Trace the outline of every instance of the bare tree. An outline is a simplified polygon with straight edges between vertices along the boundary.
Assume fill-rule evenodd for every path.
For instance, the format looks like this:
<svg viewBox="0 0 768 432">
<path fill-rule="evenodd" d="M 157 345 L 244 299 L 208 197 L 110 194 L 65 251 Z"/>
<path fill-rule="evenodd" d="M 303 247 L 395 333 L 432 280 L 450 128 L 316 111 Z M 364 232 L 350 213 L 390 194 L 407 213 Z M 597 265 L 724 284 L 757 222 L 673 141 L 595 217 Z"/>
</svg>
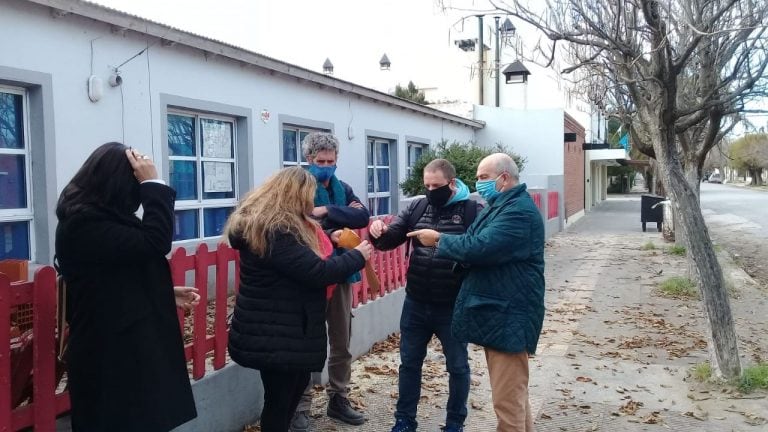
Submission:
<svg viewBox="0 0 768 432">
<path fill-rule="evenodd" d="M 727 290 L 699 205 L 698 194 L 702 168 L 708 152 L 738 120 L 738 114 L 746 112 L 752 100 L 766 96 L 768 56 L 768 2 L 757 0 L 546 0 L 546 9 L 534 10 L 521 0 L 486 0 L 490 9 L 511 15 L 541 31 L 546 38 L 546 46 L 540 45 L 537 50 L 548 57 L 550 65 L 559 56 L 571 65 L 561 72 L 574 74 L 576 82 L 601 109 L 618 116 L 632 128 L 633 141 L 639 149 L 656 160 L 662 182 L 673 203 L 676 216 L 676 231 L 680 231 L 688 251 L 689 266 L 698 280 L 708 324 L 713 365 L 716 371 L 729 378 L 739 376 L 741 368 Z"/>
</svg>

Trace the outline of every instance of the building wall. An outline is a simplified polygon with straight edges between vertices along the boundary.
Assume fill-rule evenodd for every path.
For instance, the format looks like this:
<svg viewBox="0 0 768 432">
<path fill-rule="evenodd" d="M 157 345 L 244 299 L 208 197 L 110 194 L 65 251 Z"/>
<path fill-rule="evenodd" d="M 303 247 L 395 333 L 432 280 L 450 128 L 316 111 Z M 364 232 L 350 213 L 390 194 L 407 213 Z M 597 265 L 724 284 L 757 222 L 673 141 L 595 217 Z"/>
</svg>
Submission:
<svg viewBox="0 0 768 432">
<path fill-rule="evenodd" d="M 475 119 L 486 122 L 486 127 L 476 132 L 478 144 L 488 147 L 501 143 L 528 159 L 522 175 L 564 175 L 564 156 L 562 151 L 563 137 L 563 123 L 564 113 L 562 109 L 533 110 L 516 110 L 483 106 L 474 106 Z"/>
<path fill-rule="evenodd" d="M 585 136 L 585 129 L 571 117 L 566 114 L 565 119 L 565 133 L 576 133 L 576 142 L 564 142 L 564 165 L 565 185 L 564 190 L 565 212 L 565 218 L 567 219 L 583 210 L 584 210 L 584 173 L 585 173 L 583 144 Z"/>
<path fill-rule="evenodd" d="M 50 109 L 45 120 L 47 127 L 55 125 L 47 139 L 30 142 L 32 147 L 46 146 L 45 160 L 34 160 L 50 165 L 48 187 L 33 185 L 33 196 L 48 194 L 34 209 L 35 219 L 47 215 L 47 224 L 35 228 L 36 255 L 32 261 L 51 262 L 55 221 L 52 212 L 56 197 L 93 149 L 105 142 L 120 141 L 154 157 L 161 176 L 167 180 L 169 167 L 165 116 L 169 109 L 187 109 L 197 112 L 236 117 L 238 133 L 237 191 L 240 196 L 282 166 L 282 125 L 286 119 L 304 126 L 323 125 L 335 132 L 341 141 L 338 176 L 350 184 L 361 199 L 365 200 L 368 183 L 366 149 L 369 135 L 389 139 L 394 145 L 391 157 L 391 180 L 394 187 L 406 177 L 407 141 L 412 140 L 432 144 L 442 139 L 468 141 L 475 139 L 473 127 L 379 102 L 264 71 L 254 66 L 180 45 L 166 46 L 154 38 L 129 31 L 114 30 L 111 26 L 71 14 L 54 18 L 48 8 L 20 1 L 3 2 L 0 24 L 0 85 L 26 87 L 39 84 L 23 82 L 25 74 L 49 76 L 49 83 L 41 88 L 50 93 Z M 103 97 L 95 103 L 88 99 L 86 82 L 92 73 L 103 80 Z M 110 87 L 106 80 L 118 65 L 123 82 L 120 87 Z M 398 203 L 399 194 L 395 191 L 392 204 Z M 30 107 L 34 112 L 36 102 L 30 98 Z"/>
</svg>

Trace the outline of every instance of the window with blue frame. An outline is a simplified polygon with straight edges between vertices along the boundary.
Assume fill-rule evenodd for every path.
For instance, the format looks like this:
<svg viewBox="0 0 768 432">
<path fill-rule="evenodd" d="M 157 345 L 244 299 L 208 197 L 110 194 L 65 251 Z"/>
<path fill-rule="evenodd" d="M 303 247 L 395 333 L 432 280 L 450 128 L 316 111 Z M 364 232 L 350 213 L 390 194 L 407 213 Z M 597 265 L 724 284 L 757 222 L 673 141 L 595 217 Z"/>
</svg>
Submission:
<svg viewBox="0 0 768 432">
<path fill-rule="evenodd" d="M 192 240 L 217 237 L 221 234 L 227 219 L 236 204 L 237 190 L 237 166 L 235 146 L 236 138 L 235 119 L 181 111 L 169 113 L 167 117 L 168 151 L 169 157 L 169 183 L 176 191 L 174 241 Z"/>
<path fill-rule="evenodd" d="M 391 184 L 392 180 L 391 153 L 395 148 L 394 142 L 376 138 L 368 138 L 367 143 L 367 171 L 368 185 L 367 189 L 368 203 L 368 207 L 372 216 L 384 215 L 389 214 L 393 211 L 392 204 L 392 197 Z"/>
<path fill-rule="evenodd" d="M 29 260 L 33 259 L 31 226 L 33 217 L 33 210 L 31 204 L 30 157 L 26 127 L 26 95 L 23 89 L 0 86 L 0 259 L 20 259 Z"/>
<path fill-rule="evenodd" d="M 284 124 L 282 131 L 282 142 L 283 166 L 285 167 L 298 165 L 305 166 L 308 164 L 302 150 L 302 142 L 307 135 L 312 132 L 331 132 L 326 129 L 320 129 L 308 128 L 294 125 Z"/>
</svg>

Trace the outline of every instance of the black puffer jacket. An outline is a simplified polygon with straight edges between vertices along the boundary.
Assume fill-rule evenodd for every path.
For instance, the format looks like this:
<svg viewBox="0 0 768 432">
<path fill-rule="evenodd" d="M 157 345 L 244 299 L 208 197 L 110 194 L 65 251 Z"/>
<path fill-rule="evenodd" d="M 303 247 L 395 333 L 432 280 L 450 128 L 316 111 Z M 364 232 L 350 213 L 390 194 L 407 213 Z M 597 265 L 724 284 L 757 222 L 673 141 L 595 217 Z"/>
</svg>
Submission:
<svg viewBox="0 0 768 432">
<path fill-rule="evenodd" d="M 361 253 L 355 250 L 323 260 L 308 247 L 302 244 L 290 233 L 276 231 L 272 233 L 269 249 L 263 258 L 252 253 L 242 238 L 229 238 L 233 247 L 239 249 L 241 261 L 239 292 L 237 298 L 229 338 L 229 349 L 232 359 L 240 365 L 256 369 L 267 369 L 287 371 L 322 371 L 326 357 L 326 332 L 325 317 L 327 285 L 344 282 L 349 276 L 363 268 L 365 262 Z"/>
<path fill-rule="evenodd" d="M 413 238 L 413 250 L 410 255 L 409 267 L 407 275 L 406 293 L 417 301 L 435 303 L 451 303 L 455 301 L 462 281 L 462 274 L 453 270 L 455 262 L 450 260 L 435 257 L 435 248 L 422 245 L 417 239 Z M 440 208 L 428 204 L 423 214 L 413 227 L 408 226 L 411 215 L 416 209 L 419 200 L 414 200 L 408 207 L 395 217 L 385 233 L 378 239 L 371 238 L 372 243 L 378 250 L 388 250 L 396 248 L 407 240 L 406 234 L 411 231 L 419 229 L 433 229 L 439 232 L 449 234 L 463 234 L 465 230 L 465 205 L 478 205 L 475 201 L 465 200 Z M 479 210 L 471 214 L 479 214 Z"/>
</svg>

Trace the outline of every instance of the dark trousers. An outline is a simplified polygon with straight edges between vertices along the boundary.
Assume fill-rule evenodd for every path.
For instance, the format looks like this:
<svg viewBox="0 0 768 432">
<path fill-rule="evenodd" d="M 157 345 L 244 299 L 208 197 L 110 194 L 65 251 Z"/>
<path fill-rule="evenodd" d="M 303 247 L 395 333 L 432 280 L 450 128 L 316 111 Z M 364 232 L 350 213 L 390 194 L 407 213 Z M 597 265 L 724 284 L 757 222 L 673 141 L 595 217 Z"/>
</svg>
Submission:
<svg viewBox="0 0 768 432">
<path fill-rule="evenodd" d="M 400 344 L 399 393 L 395 415 L 396 419 L 404 419 L 415 425 L 418 402 L 420 398 L 422 370 L 428 344 L 433 335 L 437 336 L 441 343 L 446 362 L 446 368 L 449 373 L 449 395 L 446 407 L 446 425 L 463 426 L 467 413 L 466 407 L 470 385 L 470 371 L 468 361 L 467 344 L 459 342 L 451 333 L 451 324 L 453 312 L 453 304 L 428 303 L 417 302 L 406 295 L 400 322 L 401 335 Z"/>
<path fill-rule="evenodd" d="M 272 370 L 259 370 L 264 389 L 264 405 L 261 416 L 261 432 L 287 432 L 294 412 L 303 392 L 309 381 L 310 372 L 288 372 Z"/>
</svg>

